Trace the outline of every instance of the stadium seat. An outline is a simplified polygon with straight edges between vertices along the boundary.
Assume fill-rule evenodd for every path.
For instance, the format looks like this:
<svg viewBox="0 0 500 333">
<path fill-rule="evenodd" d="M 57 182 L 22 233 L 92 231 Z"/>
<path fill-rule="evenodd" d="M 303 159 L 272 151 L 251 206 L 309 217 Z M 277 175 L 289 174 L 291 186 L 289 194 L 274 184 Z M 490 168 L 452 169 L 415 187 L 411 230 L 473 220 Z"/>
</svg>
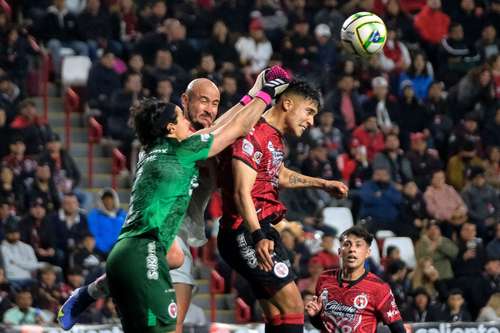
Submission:
<svg viewBox="0 0 500 333">
<path fill-rule="evenodd" d="M 396 246 L 400 251 L 401 255 L 401 259 L 406 263 L 409 268 L 415 268 L 416 264 L 415 252 L 414 247 L 412 240 L 408 237 L 389 237 L 384 240 L 383 251 L 383 256 L 387 256 L 387 250 L 389 246 Z"/>
<path fill-rule="evenodd" d="M 334 228 L 337 232 L 338 237 L 341 233 L 354 225 L 351 210 L 345 207 L 328 207 L 323 210 L 323 223 L 328 226 Z"/>
<path fill-rule="evenodd" d="M 68 56 L 63 59 L 62 70 L 62 84 L 67 87 L 72 86 L 86 86 L 87 82 L 89 71 L 92 64 L 90 58 L 86 56 Z"/>
<path fill-rule="evenodd" d="M 376 239 L 381 240 L 391 237 L 397 236 L 391 231 L 389 230 L 378 230 L 375 235 Z"/>
</svg>

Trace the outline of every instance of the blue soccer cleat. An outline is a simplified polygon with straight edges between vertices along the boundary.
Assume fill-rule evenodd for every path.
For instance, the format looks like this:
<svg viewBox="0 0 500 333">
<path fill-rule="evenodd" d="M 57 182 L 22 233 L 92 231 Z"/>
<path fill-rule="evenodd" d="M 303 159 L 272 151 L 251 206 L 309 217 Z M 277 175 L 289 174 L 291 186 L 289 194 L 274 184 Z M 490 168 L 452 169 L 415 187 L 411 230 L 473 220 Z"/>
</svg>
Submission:
<svg viewBox="0 0 500 333">
<path fill-rule="evenodd" d="M 58 314 L 57 319 L 60 325 L 64 330 L 69 330 L 77 323 L 79 316 L 96 300 L 90 296 L 88 292 L 88 286 L 85 286 L 75 289 L 70 296 L 62 306 L 59 310 Z"/>
</svg>

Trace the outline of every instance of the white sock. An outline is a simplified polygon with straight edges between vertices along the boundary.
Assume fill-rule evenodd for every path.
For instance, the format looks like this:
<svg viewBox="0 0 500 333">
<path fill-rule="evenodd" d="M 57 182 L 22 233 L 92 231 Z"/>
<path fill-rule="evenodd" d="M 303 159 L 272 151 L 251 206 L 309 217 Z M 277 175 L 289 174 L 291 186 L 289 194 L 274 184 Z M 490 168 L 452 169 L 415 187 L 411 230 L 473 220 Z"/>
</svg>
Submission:
<svg viewBox="0 0 500 333">
<path fill-rule="evenodd" d="M 109 290 L 106 277 L 106 274 L 104 274 L 99 277 L 93 282 L 88 285 L 88 292 L 91 297 L 95 299 L 103 298 L 109 295 Z"/>
</svg>

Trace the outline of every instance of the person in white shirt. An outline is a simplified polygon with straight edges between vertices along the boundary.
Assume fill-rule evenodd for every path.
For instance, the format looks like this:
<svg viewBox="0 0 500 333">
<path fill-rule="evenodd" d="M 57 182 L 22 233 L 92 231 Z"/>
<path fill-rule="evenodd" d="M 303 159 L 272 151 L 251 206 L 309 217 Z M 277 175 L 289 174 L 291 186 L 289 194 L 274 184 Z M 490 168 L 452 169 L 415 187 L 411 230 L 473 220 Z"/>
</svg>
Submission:
<svg viewBox="0 0 500 333">
<path fill-rule="evenodd" d="M 266 67 L 272 55 L 273 51 L 272 46 L 269 40 L 267 40 L 262 23 L 259 19 L 253 19 L 249 25 L 249 37 L 241 37 L 236 41 L 235 47 L 240 57 L 241 64 L 247 64 L 250 68 L 251 74 L 257 74 Z"/>
</svg>

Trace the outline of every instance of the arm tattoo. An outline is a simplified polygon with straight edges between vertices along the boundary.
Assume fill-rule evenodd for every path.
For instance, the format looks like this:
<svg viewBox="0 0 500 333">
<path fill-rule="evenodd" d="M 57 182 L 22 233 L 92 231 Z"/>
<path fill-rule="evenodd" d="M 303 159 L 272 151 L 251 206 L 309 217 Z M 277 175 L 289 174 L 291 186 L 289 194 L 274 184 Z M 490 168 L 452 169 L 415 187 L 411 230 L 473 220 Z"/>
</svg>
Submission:
<svg viewBox="0 0 500 333">
<path fill-rule="evenodd" d="M 291 175 L 289 178 L 289 182 L 291 185 L 304 184 L 309 184 L 309 182 L 305 179 L 297 175 Z"/>
</svg>

